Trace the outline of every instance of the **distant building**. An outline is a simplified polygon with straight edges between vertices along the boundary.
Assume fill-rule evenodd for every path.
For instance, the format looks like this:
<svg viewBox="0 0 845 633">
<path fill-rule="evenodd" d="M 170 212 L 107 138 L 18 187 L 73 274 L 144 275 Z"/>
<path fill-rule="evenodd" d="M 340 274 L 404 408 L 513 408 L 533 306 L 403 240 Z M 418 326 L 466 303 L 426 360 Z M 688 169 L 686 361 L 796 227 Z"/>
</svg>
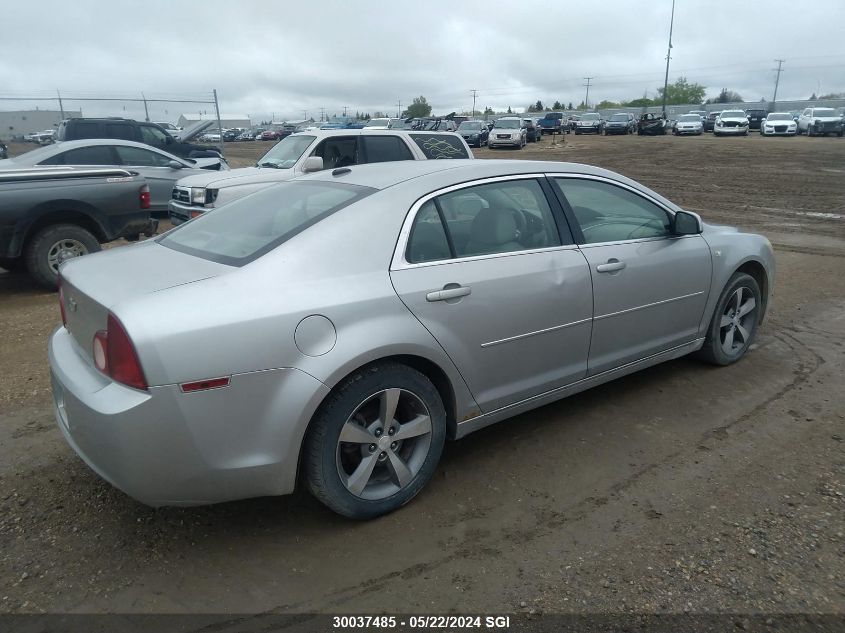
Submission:
<svg viewBox="0 0 845 633">
<path fill-rule="evenodd" d="M 221 114 L 220 119 L 223 128 L 251 128 L 252 124 L 248 115 L 236 114 Z M 184 113 L 179 118 L 176 125 L 183 128 L 200 121 L 210 120 L 216 122 L 217 118 L 215 113 L 204 114 L 196 113 Z"/>
<path fill-rule="evenodd" d="M 26 135 L 35 133 L 50 129 L 55 129 L 62 118 L 62 112 L 54 110 L 27 110 L 23 111 L 0 111 L 0 139 L 5 140 L 19 139 Z M 77 118 L 82 116 L 81 111 L 72 111 L 64 110 L 64 118 Z"/>
</svg>

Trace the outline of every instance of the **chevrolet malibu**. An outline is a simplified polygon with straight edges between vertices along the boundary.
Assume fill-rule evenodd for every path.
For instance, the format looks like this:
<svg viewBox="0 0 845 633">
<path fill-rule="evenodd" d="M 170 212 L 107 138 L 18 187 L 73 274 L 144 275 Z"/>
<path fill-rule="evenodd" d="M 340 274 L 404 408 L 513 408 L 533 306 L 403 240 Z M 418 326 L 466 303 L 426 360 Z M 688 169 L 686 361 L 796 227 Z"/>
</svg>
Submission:
<svg viewBox="0 0 845 633">
<path fill-rule="evenodd" d="M 352 518 L 371 518 L 394 510 L 410 501 L 432 477 L 446 441 L 643 368 L 691 353 L 719 366 L 734 363 L 746 354 L 764 317 L 773 286 L 774 264 L 771 245 L 761 236 L 707 223 L 656 193 L 618 174 L 585 165 L 548 162 L 468 161 L 410 161 L 327 170 L 274 185 L 205 214 L 152 240 L 67 262 L 61 269 L 60 304 L 64 323 L 50 337 L 49 354 L 57 425 L 70 445 L 95 472 L 136 499 L 153 506 L 204 504 L 249 497 L 291 493 L 299 482 L 332 510 Z"/>
</svg>

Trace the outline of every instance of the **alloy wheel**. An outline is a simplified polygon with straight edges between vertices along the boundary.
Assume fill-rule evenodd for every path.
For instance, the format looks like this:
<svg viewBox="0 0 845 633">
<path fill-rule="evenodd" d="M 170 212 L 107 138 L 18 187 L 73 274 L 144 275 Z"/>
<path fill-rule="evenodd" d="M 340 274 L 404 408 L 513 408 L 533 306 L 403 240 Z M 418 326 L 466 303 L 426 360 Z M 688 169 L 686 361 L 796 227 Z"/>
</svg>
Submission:
<svg viewBox="0 0 845 633">
<path fill-rule="evenodd" d="M 757 306 L 752 290 L 741 285 L 731 296 L 726 305 L 720 321 L 720 341 L 723 352 L 731 357 L 735 355 L 750 343 L 750 337 L 757 311 Z"/>
<path fill-rule="evenodd" d="M 88 248 L 80 241 L 73 239 L 62 239 L 53 244 L 48 251 L 47 256 L 49 266 L 54 272 L 58 272 L 59 266 L 66 260 L 88 254 Z"/>
<path fill-rule="evenodd" d="M 432 425 L 430 413 L 420 397 L 405 389 L 389 388 L 369 396 L 354 411 L 342 427 L 337 444 L 336 457 L 337 470 L 341 480 L 348 491 L 357 497 L 370 500 L 382 500 L 407 487 L 414 479 L 424 464 L 431 445 Z"/>
</svg>

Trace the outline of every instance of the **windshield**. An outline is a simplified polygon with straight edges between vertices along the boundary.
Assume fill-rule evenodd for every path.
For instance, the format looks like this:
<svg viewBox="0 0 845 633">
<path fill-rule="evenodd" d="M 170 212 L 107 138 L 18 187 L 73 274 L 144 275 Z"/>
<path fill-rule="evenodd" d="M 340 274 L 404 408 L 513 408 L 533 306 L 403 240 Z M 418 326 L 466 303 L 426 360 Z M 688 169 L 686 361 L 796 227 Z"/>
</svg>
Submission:
<svg viewBox="0 0 845 633">
<path fill-rule="evenodd" d="M 624 114 L 615 114 L 611 116 L 610 121 L 621 121 L 623 122 L 628 120 L 628 115 Z"/>
<path fill-rule="evenodd" d="M 837 117 L 838 115 L 834 109 L 830 108 L 815 108 L 813 111 L 813 117 Z"/>
<path fill-rule="evenodd" d="M 721 113 L 721 117 L 726 118 L 746 118 L 746 114 L 744 111 L 740 111 L 724 111 Z"/>
<path fill-rule="evenodd" d="M 460 124 L 458 128 L 460 130 L 480 130 L 482 126 L 481 122 L 475 121 L 465 121 Z"/>
<path fill-rule="evenodd" d="M 371 119 L 364 127 L 388 127 L 390 120 L 387 118 L 375 118 L 377 119 Z"/>
<path fill-rule="evenodd" d="M 679 121 L 686 122 L 700 122 L 702 118 L 698 115 L 692 114 L 688 114 L 680 117 Z"/>
<path fill-rule="evenodd" d="M 557 120 L 562 119 L 563 116 L 562 113 L 548 113 L 542 118 L 548 120 L 553 120 L 551 119 Z"/>
<path fill-rule="evenodd" d="M 511 119 L 500 119 L 495 122 L 494 125 L 495 128 L 504 129 L 517 129 L 521 127 L 521 123 L 519 120 Z"/>
<path fill-rule="evenodd" d="M 297 134 L 288 136 L 274 146 L 257 162 L 257 166 L 284 169 L 292 168 L 297 161 L 312 142 L 314 141 L 315 137 L 310 135 L 301 135 Z"/>
<path fill-rule="evenodd" d="M 793 121 L 792 115 L 788 113 L 773 113 L 768 115 L 767 120 L 768 122 L 775 121 Z"/>
<path fill-rule="evenodd" d="M 581 120 L 586 121 L 590 121 L 599 120 L 600 116 L 599 114 L 595 113 L 589 113 L 581 115 Z"/>
<path fill-rule="evenodd" d="M 231 203 L 205 213 L 169 232 L 158 243 L 175 250 L 228 265 L 241 266 L 260 257 L 314 224 L 342 208 L 373 193 L 375 189 L 342 183 L 312 181 L 308 182 L 284 182 L 236 200 Z"/>
</svg>

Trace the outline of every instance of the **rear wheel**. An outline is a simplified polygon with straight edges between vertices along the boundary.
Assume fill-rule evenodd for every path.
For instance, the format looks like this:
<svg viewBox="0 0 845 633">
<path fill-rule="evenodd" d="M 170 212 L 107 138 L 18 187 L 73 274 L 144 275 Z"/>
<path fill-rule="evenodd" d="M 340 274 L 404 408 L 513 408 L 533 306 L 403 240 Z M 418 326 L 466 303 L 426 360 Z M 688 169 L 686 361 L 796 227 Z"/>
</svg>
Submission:
<svg viewBox="0 0 845 633">
<path fill-rule="evenodd" d="M 762 301 L 760 288 L 755 279 L 749 275 L 737 272 L 730 279 L 721 294 L 707 332 L 704 344 L 699 353 L 700 358 L 717 365 L 729 365 L 742 358 L 755 338 Z"/>
<path fill-rule="evenodd" d="M 56 289 L 59 267 L 64 261 L 101 250 L 98 240 L 91 232 L 77 225 L 63 224 L 47 227 L 36 233 L 27 245 L 25 257 L 28 273 L 42 286 L 52 289 Z"/>
<path fill-rule="evenodd" d="M 333 390 L 314 418 L 306 436 L 303 458 L 304 475 L 312 494 L 336 513 L 355 519 L 368 519 L 394 511 L 411 500 L 432 477 L 441 456 L 446 436 L 446 413 L 439 393 L 427 377 L 413 369 L 396 363 L 373 364 L 354 374 Z"/>
</svg>

